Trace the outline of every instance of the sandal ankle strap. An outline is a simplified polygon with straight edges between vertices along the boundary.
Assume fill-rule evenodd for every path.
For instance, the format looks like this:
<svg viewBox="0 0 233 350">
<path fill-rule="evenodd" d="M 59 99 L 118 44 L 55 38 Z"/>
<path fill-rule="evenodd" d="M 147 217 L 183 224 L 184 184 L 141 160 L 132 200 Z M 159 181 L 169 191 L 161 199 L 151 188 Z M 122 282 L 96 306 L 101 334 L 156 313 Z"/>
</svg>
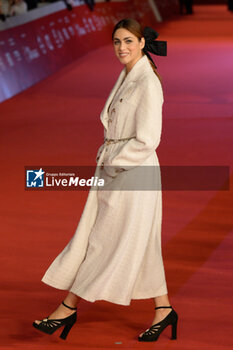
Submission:
<svg viewBox="0 0 233 350">
<path fill-rule="evenodd" d="M 66 307 L 72 310 L 77 310 L 77 307 L 71 307 L 65 304 L 63 300 L 62 303 L 65 307 Z"/>
<path fill-rule="evenodd" d="M 172 306 L 158 306 L 160 307 L 155 307 L 155 311 L 156 309 L 165 308 L 172 308 Z"/>
</svg>

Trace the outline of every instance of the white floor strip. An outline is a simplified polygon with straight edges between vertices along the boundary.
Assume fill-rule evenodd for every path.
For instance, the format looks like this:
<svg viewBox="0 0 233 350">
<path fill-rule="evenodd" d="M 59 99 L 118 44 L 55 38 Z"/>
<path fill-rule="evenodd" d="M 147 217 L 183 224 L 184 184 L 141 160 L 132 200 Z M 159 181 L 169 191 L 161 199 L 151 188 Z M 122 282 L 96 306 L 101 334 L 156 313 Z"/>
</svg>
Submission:
<svg viewBox="0 0 233 350">
<path fill-rule="evenodd" d="M 158 22 L 162 22 L 163 21 L 159 11 L 157 7 L 156 2 L 153 0 L 148 0 L 149 4 L 150 5 L 155 17 Z"/>
</svg>

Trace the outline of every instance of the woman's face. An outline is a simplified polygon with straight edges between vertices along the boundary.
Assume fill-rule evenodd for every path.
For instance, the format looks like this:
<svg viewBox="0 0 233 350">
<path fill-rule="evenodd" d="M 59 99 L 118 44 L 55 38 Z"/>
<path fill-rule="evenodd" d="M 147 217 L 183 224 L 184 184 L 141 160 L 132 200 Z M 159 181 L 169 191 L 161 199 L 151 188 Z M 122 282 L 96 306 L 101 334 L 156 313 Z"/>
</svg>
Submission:
<svg viewBox="0 0 233 350">
<path fill-rule="evenodd" d="M 141 51 L 145 44 L 145 39 L 143 38 L 142 37 L 140 42 L 137 37 L 125 28 L 118 28 L 114 34 L 113 42 L 115 53 L 121 63 L 126 65 L 128 71 L 131 69 L 138 59 L 142 57 L 142 51 Z"/>
</svg>

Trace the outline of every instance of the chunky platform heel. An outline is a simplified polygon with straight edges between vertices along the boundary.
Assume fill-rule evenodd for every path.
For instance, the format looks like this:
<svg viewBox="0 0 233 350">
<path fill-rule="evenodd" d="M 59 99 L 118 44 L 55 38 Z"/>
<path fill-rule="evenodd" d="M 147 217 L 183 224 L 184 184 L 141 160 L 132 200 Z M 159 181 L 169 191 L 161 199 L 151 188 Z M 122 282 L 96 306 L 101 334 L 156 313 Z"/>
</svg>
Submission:
<svg viewBox="0 0 233 350">
<path fill-rule="evenodd" d="M 63 326 L 65 326 L 60 336 L 60 338 L 65 340 L 67 338 L 68 334 L 72 327 L 75 323 L 77 319 L 77 311 L 76 312 L 65 318 L 61 319 L 48 319 L 48 317 L 44 318 L 39 324 L 33 322 L 33 326 L 37 329 L 47 334 L 52 334 L 58 329 Z M 67 305 L 62 300 L 62 304 L 66 307 L 72 310 L 77 310 L 77 308 L 78 307 L 73 308 Z"/>
<path fill-rule="evenodd" d="M 153 341 L 157 341 L 157 340 L 162 332 L 167 326 L 171 325 L 171 339 L 177 339 L 177 331 L 178 315 L 172 307 L 173 306 L 159 306 L 161 307 L 156 307 L 155 310 L 157 309 L 164 308 L 171 308 L 172 310 L 163 320 L 153 325 L 144 332 L 141 337 L 139 335 L 137 340 L 142 341 L 150 342 Z"/>
</svg>

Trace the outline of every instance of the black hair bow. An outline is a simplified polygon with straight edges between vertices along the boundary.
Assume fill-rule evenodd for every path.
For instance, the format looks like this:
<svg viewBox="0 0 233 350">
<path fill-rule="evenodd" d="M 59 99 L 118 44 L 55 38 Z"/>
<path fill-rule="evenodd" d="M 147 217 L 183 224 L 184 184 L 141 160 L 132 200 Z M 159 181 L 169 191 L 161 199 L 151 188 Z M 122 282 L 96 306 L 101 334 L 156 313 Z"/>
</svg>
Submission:
<svg viewBox="0 0 233 350">
<path fill-rule="evenodd" d="M 165 41 L 159 41 L 155 40 L 159 35 L 153 28 L 146 26 L 143 31 L 143 35 L 145 39 L 145 45 L 143 49 L 143 51 L 153 63 L 155 66 L 157 68 L 152 59 L 149 53 L 150 52 L 154 54 L 162 56 L 166 56 L 167 54 L 167 42 Z"/>
</svg>

